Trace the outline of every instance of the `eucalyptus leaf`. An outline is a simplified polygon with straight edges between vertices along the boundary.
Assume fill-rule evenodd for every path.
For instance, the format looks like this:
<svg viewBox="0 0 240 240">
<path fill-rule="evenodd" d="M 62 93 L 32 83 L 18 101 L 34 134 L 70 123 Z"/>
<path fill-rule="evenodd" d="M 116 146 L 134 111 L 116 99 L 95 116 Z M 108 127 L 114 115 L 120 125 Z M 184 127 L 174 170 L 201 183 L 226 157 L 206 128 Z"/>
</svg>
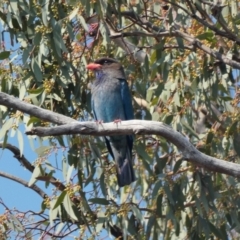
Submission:
<svg viewBox="0 0 240 240">
<path fill-rule="evenodd" d="M 0 60 L 3 60 L 9 58 L 10 54 L 10 51 L 3 51 L 5 52 L 0 52 Z"/>
<path fill-rule="evenodd" d="M 55 203 L 55 204 L 52 209 L 53 210 L 57 208 L 60 204 L 62 204 L 63 201 L 67 193 L 67 191 L 63 191 L 58 197 L 56 202 Z"/>
<path fill-rule="evenodd" d="M 109 205 L 109 201 L 107 199 L 103 198 L 93 198 L 89 199 L 89 202 L 91 202 L 95 204 L 105 205 Z"/>
</svg>

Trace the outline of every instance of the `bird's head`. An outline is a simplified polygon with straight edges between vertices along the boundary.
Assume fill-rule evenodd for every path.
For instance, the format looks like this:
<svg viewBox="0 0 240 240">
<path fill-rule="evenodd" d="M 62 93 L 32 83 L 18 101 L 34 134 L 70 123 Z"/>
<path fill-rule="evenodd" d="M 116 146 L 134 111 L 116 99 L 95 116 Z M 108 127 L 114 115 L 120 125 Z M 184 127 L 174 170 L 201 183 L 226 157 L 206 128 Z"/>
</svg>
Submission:
<svg viewBox="0 0 240 240">
<path fill-rule="evenodd" d="M 94 71 L 96 75 L 96 78 L 100 78 L 106 75 L 109 77 L 116 78 L 125 79 L 125 76 L 123 68 L 120 63 L 116 60 L 111 58 L 107 58 L 105 57 L 96 60 L 92 63 L 88 64 L 86 68 L 89 70 Z"/>
</svg>

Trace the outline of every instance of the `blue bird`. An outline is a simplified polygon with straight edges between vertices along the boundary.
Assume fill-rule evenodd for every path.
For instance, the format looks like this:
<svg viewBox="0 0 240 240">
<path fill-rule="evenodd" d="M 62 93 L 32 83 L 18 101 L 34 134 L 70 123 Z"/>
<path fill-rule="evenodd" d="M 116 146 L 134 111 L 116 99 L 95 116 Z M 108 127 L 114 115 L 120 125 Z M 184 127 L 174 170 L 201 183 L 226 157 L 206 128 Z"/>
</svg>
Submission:
<svg viewBox="0 0 240 240">
<path fill-rule="evenodd" d="M 108 58 L 101 58 L 87 65 L 87 69 L 95 72 L 96 79 L 92 85 L 91 93 L 92 93 L 91 103 L 94 116 L 97 121 L 112 122 L 119 119 L 122 120 L 128 120 L 133 119 L 133 112 L 132 101 L 130 91 L 128 86 L 123 68 L 119 62 L 114 59 Z M 133 168 L 132 157 L 133 137 L 132 135 L 106 136 L 105 140 L 108 151 L 116 163 L 117 180 L 120 187 L 127 185 L 136 180 Z"/>
</svg>

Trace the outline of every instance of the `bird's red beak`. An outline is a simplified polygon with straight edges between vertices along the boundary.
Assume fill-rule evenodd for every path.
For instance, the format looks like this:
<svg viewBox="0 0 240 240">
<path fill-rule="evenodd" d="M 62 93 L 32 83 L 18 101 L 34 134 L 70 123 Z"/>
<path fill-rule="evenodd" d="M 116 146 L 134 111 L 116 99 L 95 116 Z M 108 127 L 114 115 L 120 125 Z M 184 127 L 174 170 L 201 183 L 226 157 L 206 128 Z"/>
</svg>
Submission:
<svg viewBox="0 0 240 240">
<path fill-rule="evenodd" d="M 89 64 L 85 67 L 89 70 L 93 70 L 91 71 L 97 70 L 101 68 L 101 65 L 96 63 L 91 63 Z"/>
</svg>

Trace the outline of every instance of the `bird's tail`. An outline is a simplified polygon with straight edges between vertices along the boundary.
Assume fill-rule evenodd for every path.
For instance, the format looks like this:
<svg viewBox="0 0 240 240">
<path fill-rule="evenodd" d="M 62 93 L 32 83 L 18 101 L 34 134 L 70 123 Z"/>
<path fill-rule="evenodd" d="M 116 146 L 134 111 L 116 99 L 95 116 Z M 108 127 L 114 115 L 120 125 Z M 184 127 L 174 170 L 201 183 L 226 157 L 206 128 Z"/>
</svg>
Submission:
<svg viewBox="0 0 240 240">
<path fill-rule="evenodd" d="M 128 148 L 126 154 L 125 158 L 115 159 L 116 160 L 117 170 L 117 176 L 118 184 L 121 188 L 122 187 L 126 185 L 129 185 L 136 180 L 134 171 L 133 166 L 132 157 L 131 153 L 129 149 Z"/>
</svg>

